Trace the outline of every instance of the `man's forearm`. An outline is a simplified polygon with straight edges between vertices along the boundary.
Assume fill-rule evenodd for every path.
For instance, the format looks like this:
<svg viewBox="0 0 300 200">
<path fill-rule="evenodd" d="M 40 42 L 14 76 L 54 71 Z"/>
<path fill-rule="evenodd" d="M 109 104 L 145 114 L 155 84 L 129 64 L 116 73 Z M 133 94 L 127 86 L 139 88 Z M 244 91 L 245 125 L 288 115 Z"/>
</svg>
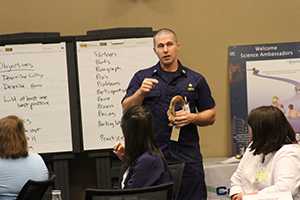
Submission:
<svg viewBox="0 0 300 200">
<path fill-rule="evenodd" d="M 141 90 L 137 90 L 133 95 L 128 97 L 123 100 L 122 105 L 123 110 L 125 110 L 132 106 L 136 105 L 140 105 L 142 104 L 144 99 L 144 95 L 139 91 Z"/>
<path fill-rule="evenodd" d="M 193 116 L 192 123 L 193 123 L 199 126 L 204 126 L 211 125 L 215 122 L 216 116 L 216 110 L 214 106 L 214 108 L 202 111 L 203 112 L 194 113 L 190 113 L 194 115 Z"/>
</svg>

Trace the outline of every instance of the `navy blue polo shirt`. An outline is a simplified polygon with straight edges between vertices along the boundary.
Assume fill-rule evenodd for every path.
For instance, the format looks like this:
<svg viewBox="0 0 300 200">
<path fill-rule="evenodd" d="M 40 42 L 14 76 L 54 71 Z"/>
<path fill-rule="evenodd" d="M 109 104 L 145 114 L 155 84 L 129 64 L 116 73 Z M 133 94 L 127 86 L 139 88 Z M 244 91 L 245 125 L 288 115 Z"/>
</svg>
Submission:
<svg viewBox="0 0 300 200">
<path fill-rule="evenodd" d="M 172 97 L 179 95 L 186 97 L 190 107 L 190 111 L 194 113 L 198 111 L 200 112 L 204 110 L 212 108 L 215 106 L 215 102 L 213 98 L 209 87 L 204 77 L 200 74 L 186 67 L 182 66 L 179 61 L 179 69 L 171 76 L 162 70 L 159 63 L 149 68 L 141 70 L 135 73 L 129 84 L 125 97 L 123 99 L 132 95 L 138 90 L 145 78 L 153 78 L 158 80 L 160 82 L 144 97 L 143 106 L 147 107 L 152 112 L 153 120 L 154 132 L 157 144 L 161 146 L 170 142 L 171 128 L 168 124 L 169 122 L 167 112 Z M 199 139 L 198 134 L 197 126 L 193 124 L 189 124 L 189 125 L 182 127 L 180 131 L 179 143 L 187 145 L 193 145 L 198 144 Z"/>
</svg>

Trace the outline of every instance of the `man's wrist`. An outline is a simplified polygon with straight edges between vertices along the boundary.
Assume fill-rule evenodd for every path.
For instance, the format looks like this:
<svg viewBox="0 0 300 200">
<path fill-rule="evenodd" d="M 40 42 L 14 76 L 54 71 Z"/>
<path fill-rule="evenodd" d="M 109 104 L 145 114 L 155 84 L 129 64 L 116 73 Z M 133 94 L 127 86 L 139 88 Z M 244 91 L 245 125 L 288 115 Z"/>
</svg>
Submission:
<svg viewBox="0 0 300 200">
<path fill-rule="evenodd" d="M 136 92 L 136 95 L 141 98 L 144 98 L 145 97 L 145 93 L 140 89 L 139 88 Z"/>
<path fill-rule="evenodd" d="M 190 113 L 191 119 L 191 123 L 196 124 L 197 124 L 197 114 L 195 113 Z"/>
<path fill-rule="evenodd" d="M 136 95 L 139 97 L 144 97 L 142 90 L 140 88 L 136 91 Z"/>
</svg>

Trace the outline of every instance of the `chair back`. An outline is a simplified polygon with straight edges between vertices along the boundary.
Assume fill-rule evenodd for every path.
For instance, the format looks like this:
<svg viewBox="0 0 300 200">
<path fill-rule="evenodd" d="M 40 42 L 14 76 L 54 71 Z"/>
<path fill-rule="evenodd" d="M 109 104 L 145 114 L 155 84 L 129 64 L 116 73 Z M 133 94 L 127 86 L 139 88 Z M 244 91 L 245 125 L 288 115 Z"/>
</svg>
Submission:
<svg viewBox="0 0 300 200">
<path fill-rule="evenodd" d="M 87 188 L 85 191 L 85 200 L 172 200 L 172 195 L 173 183 L 164 183 L 166 184 L 161 184 L 159 185 L 140 188 L 128 189 L 97 189 Z"/>
<path fill-rule="evenodd" d="M 49 179 L 44 181 L 40 181 L 28 180 L 22 188 L 17 197 L 16 200 L 41 200 L 49 187 L 54 184 L 54 181 L 56 177 L 55 175 L 52 175 Z"/>
<path fill-rule="evenodd" d="M 183 162 L 170 162 L 169 164 L 168 162 L 168 167 L 171 174 L 174 185 L 173 186 L 173 190 L 174 200 L 176 200 L 179 193 L 179 191 L 181 187 L 182 178 L 185 165 L 185 163 Z"/>
</svg>

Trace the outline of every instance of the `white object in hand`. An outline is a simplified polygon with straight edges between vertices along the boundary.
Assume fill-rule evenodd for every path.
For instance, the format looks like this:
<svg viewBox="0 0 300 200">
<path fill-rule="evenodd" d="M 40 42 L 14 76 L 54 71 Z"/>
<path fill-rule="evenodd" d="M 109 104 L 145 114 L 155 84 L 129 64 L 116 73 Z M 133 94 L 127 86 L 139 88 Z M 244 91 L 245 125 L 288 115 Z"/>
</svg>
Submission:
<svg viewBox="0 0 300 200">
<path fill-rule="evenodd" d="M 61 194 L 61 190 L 52 190 L 51 195 L 51 200 L 62 200 Z"/>
</svg>

